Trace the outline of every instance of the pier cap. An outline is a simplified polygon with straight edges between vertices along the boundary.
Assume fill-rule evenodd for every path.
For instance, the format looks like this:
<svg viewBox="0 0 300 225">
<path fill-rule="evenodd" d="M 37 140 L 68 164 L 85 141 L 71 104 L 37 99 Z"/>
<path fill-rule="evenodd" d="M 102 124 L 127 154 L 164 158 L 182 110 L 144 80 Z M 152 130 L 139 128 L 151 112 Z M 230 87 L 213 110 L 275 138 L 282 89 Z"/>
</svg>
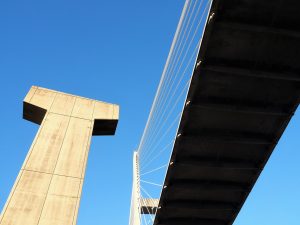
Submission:
<svg viewBox="0 0 300 225">
<path fill-rule="evenodd" d="M 40 125 L 42 122 L 44 117 L 47 112 L 59 114 L 71 117 L 74 117 L 87 120 L 94 120 L 93 135 L 114 135 L 117 125 L 119 117 L 119 106 L 117 105 L 86 98 L 69 94 L 48 89 L 36 86 L 32 86 L 26 96 L 23 102 L 23 118 L 30 121 Z"/>
</svg>

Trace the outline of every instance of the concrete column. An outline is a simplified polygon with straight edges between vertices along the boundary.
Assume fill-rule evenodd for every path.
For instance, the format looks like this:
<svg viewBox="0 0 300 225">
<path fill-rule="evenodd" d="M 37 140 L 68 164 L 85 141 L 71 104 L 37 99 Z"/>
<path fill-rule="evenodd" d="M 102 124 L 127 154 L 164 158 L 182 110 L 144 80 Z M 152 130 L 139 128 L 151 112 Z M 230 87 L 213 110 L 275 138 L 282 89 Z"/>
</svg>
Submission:
<svg viewBox="0 0 300 225">
<path fill-rule="evenodd" d="M 33 142 L 3 210 L 0 219 L 0 225 L 76 225 L 77 216 L 88 155 L 92 135 L 113 135 L 118 121 L 119 107 L 115 105 L 97 101 L 33 86 L 28 93 L 24 100 L 23 117 L 28 120 L 40 124 L 40 127 Z"/>
<path fill-rule="evenodd" d="M 137 152 L 134 152 L 133 157 L 133 179 L 132 194 L 132 198 L 130 216 L 130 220 L 129 225 L 140 225 L 141 221 L 140 220 L 140 185 L 139 166 L 139 161 Z"/>
</svg>

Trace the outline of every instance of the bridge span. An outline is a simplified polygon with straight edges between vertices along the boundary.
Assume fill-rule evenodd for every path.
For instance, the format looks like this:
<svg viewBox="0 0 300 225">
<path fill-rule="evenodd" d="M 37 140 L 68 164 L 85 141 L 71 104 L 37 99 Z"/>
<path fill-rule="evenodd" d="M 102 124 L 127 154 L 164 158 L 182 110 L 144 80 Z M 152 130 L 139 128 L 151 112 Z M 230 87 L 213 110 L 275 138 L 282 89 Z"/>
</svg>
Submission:
<svg viewBox="0 0 300 225">
<path fill-rule="evenodd" d="M 300 16 L 299 12 L 300 2 L 296 0 L 213 0 L 209 11 L 201 44 L 191 79 L 174 146 L 172 151 L 153 224 L 162 225 L 229 225 L 233 223 L 297 108 L 300 102 Z"/>
<path fill-rule="evenodd" d="M 295 0 L 281 1 L 268 0 L 264 1 L 258 0 L 215 0 L 212 5 L 197 60 L 178 132 L 164 184 L 154 225 L 163 225 L 199 224 L 208 225 L 228 225 L 233 223 L 239 212 L 300 102 L 300 15 L 298 11 L 300 7 L 300 2 Z"/>
</svg>

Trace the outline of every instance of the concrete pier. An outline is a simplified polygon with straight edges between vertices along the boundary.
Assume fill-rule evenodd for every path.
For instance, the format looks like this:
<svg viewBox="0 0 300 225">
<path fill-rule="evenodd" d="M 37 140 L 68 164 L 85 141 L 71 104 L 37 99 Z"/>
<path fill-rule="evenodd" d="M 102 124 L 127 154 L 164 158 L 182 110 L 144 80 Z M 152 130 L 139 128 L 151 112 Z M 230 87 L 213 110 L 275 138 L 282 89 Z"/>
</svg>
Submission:
<svg viewBox="0 0 300 225">
<path fill-rule="evenodd" d="M 75 225 L 80 201 L 82 188 L 91 139 L 92 135 L 113 135 L 117 125 L 119 114 L 119 106 L 59 92 L 39 87 L 33 86 L 28 93 L 24 100 L 24 108 L 23 117 L 28 120 L 41 125 L 39 129 L 17 178 L 6 204 L 3 209 L 0 219 L 0 225 Z"/>
</svg>

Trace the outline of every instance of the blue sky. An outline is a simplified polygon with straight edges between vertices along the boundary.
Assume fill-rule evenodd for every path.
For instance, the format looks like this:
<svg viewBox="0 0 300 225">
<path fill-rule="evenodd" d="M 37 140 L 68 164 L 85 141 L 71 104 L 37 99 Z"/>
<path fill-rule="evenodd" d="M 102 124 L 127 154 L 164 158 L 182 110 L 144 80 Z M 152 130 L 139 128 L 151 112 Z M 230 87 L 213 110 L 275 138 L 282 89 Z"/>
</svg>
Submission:
<svg viewBox="0 0 300 225">
<path fill-rule="evenodd" d="M 121 106 L 121 114 L 116 136 L 108 137 L 93 137 L 78 221 L 78 225 L 92 225 L 96 224 L 113 225 L 128 224 L 132 178 L 132 153 L 138 146 L 171 43 L 177 25 L 184 1 L 164 0 L 139 1 L 135 0 L 124 1 L 120 0 L 110 1 L 99 0 L 73 1 L 58 0 L 46 1 L 25 1 L 3 0 L 0 4 L 0 70 L 2 105 L 0 112 L 1 155 L 0 162 L 0 210 L 4 204 L 37 130 L 38 126 L 22 119 L 22 101 L 31 85 L 35 85 L 118 104 Z M 300 115 L 298 111 L 280 142 L 236 221 L 235 225 L 250 225 L 254 224 L 269 225 L 299 225 L 300 175 L 300 144 L 299 140 L 300 126 Z"/>
</svg>

